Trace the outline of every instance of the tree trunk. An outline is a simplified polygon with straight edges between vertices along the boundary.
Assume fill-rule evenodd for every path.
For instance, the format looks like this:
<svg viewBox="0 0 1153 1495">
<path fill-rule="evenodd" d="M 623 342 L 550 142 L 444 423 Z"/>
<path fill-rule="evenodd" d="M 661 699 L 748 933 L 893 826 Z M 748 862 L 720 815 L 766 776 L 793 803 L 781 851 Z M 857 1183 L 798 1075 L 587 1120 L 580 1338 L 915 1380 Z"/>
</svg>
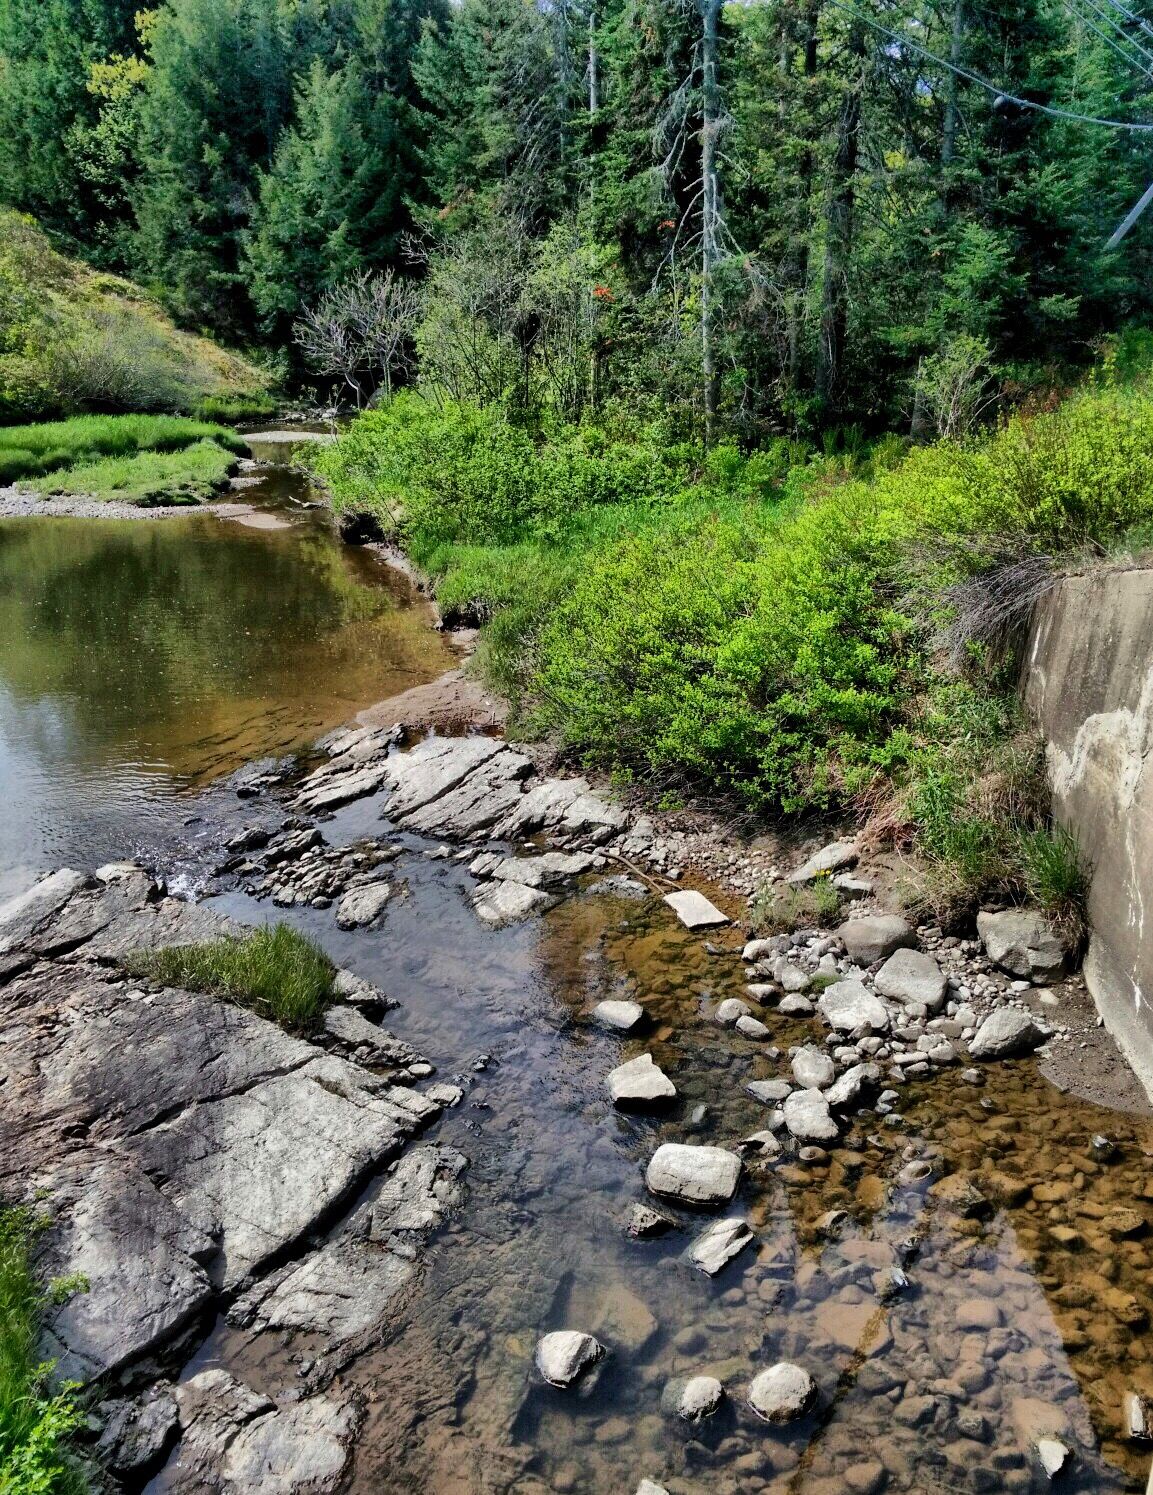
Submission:
<svg viewBox="0 0 1153 1495">
<path fill-rule="evenodd" d="M 701 314 L 702 378 L 706 444 L 711 444 L 714 432 L 717 400 L 717 378 L 714 329 L 715 310 L 713 277 L 719 256 L 719 238 L 721 207 L 717 170 L 717 137 L 720 126 L 720 104 L 717 80 L 717 47 L 720 0 L 702 0 L 702 119 L 701 142 L 702 259 Z"/>
<path fill-rule="evenodd" d="M 816 393 L 825 410 L 836 410 L 845 349 L 848 307 L 847 284 L 853 241 L 856 174 L 859 152 L 866 51 L 863 27 L 855 23 L 848 39 L 851 62 L 839 114 L 835 148 L 831 169 L 826 223 L 820 327 L 816 381 Z"/>
<path fill-rule="evenodd" d="M 588 110 L 590 115 L 595 115 L 600 108 L 599 87 L 600 60 L 597 45 L 597 16 L 595 7 L 590 7 L 588 19 Z"/>
<path fill-rule="evenodd" d="M 943 124 L 941 152 L 941 163 L 946 169 L 954 160 L 958 117 L 958 76 L 951 69 L 948 74 L 946 101 Z M 964 0 L 954 0 L 949 58 L 952 69 L 959 65 L 965 25 Z"/>
</svg>

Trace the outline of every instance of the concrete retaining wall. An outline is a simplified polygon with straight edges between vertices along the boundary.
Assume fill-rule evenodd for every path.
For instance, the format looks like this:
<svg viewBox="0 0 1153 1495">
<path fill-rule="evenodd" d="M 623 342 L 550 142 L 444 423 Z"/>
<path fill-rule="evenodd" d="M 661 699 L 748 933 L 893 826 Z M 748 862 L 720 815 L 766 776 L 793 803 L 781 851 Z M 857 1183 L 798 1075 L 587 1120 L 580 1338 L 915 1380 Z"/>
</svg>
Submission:
<svg viewBox="0 0 1153 1495">
<path fill-rule="evenodd" d="M 1100 570 L 1064 579 L 1038 606 L 1032 620 L 1024 664 L 1024 696 L 1046 739 L 1056 818 L 1069 828 L 1093 870 L 1089 906 L 1093 935 L 1084 973 L 1100 1013 L 1153 1099 L 1153 763 L 1153 569 Z"/>
</svg>

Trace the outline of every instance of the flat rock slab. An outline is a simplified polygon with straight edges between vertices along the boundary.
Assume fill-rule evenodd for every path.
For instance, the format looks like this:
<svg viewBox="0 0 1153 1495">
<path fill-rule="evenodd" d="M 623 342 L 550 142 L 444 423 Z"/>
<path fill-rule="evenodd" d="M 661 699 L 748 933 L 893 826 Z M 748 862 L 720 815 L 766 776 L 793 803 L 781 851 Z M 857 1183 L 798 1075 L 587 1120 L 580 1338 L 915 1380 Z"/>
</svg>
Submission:
<svg viewBox="0 0 1153 1495">
<path fill-rule="evenodd" d="M 700 1145 L 666 1143 L 659 1147 L 648 1165 L 646 1176 L 647 1185 L 653 1193 L 677 1199 L 689 1204 L 706 1205 L 729 1202 L 736 1192 L 741 1172 L 741 1160 L 737 1155 L 722 1148 Z"/>
<path fill-rule="evenodd" d="M 334 772 L 330 765 L 319 771 L 319 778 L 309 779 L 293 803 L 299 808 L 315 814 L 333 810 L 360 798 L 376 793 L 386 783 L 386 769 L 384 764 L 377 763 Z"/>
<path fill-rule="evenodd" d="M 651 1054 L 646 1052 L 612 1070 L 605 1079 L 613 1104 L 622 1109 L 639 1109 L 659 1108 L 668 1104 L 676 1098 L 677 1092 L 674 1084 L 653 1059 Z"/>
<path fill-rule="evenodd" d="M 790 884 L 799 885 L 810 882 L 823 875 L 827 875 L 855 866 L 858 860 L 858 852 L 855 843 L 839 841 L 823 846 L 786 879 Z"/>
<path fill-rule="evenodd" d="M 321 1395 L 278 1406 L 222 1369 L 203 1370 L 174 1389 L 183 1437 L 165 1472 L 165 1488 L 180 1495 L 201 1495 L 210 1491 L 259 1491 L 261 1495 L 325 1495 L 340 1485 L 361 1419 L 352 1402 Z"/>
<path fill-rule="evenodd" d="M 688 1257 L 693 1266 L 710 1276 L 714 1276 L 747 1246 L 753 1242 L 754 1235 L 746 1219 L 741 1216 L 717 1221 L 699 1236 L 689 1248 Z"/>
<path fill-rule="evenodd" d="M 478 918 L 495 929 L 545 911 L 556 903 L 555 897 L 539 889 L 513 881 L 495 881 L 483 885 L 472 899 L 472 906 Z"/>
<path fill-rule="evenodd" d="M 368 884 L 350 891 L 344 895 L 337 906 L 336 921 L 339 928 L 346 930 L 369 926 L 376 922 L 383 912 L 392 894 L 391 884 L 381 882 Z"/>
<path fill-rule="evenodd" d="M 73 895 L 90 882 L 86 874 L 72 869 L 61 869 L 22 893 L 0 905 L 0 952 L 6 952 L 24 944 L 59 913 Z"/>
<path fill-rule="evenodd" d="M 533 889 L 549 889 L 559 887 L 605 863 L 603 859 L 590 853 L 566 853 L 554 851 L 531 857 L 509 857 L 496 859 L 491 868 L 482 874 L 495 879 L 523 885 Z M 469 870 L 476 870 L 475 862 Z"/>
<path fill-rule="evenodd" d="M 729 919 L 702 894 L 694 890 L 682 890 L 666 894 L 663 900 L 676 914 L 681 923 L 690 930 L 721 927 L 730 923 Z"/>
</svg>

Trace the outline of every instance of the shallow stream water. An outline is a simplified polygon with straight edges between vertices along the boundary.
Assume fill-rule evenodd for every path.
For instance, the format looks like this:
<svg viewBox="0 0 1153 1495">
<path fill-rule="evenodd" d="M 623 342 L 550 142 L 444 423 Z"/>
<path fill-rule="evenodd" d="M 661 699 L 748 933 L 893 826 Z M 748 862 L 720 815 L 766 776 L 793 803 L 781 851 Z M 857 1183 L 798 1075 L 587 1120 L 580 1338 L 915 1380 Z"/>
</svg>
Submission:
<svg viewBox="0 0 1153 1495">
<path fill-rule="evenodd" d="M 684 1262 L 685 1247 L 712 1216 L 679 1215 L 682 1228 L 654 1241 L 632 1241 L 623 1228 L 660 1140 L 734 1141 L 765 1124 L 744 1084 L 783 1071 L 759 1048 L 710 1021 L 715 1002 L 743 991 L 737 930 L 719 938 L 713 955 L 658 902 L 584 891 L 541 919 L 498 932 L 482 927 L 467 904 L 472 881 L 460 864 L 411 836 L 396 867 L 401 888 L 378 931 L 338 932 L 331 910 L 279 911 L 235 893 L 215 905 L 248 920 L 288 916 L 402 1004 L 387 1021 L 468 1092 L 429 1135 L 469 1156 L 467 1203 L 438 1239 L 385 1344 L 345 1372 L 370 1407 L 349 1484 L 355 1492 L 586 1492 L 629 1495 L 646 1476 L 676 1494 L 1045 1491 L 1034 1439 L 1053 1431 L 1076 1453 L 1059 1487 L 1082 1494 L 1143 1489 L 1151 1452 L 1122 1440 L 1123 1393 L 1153 1394 L 1152 1125 L 1062 1096 L 1029 1061 L 993 1067 L 979 1090 L 949 1073 L 907 1094 L 899 1124 L 866 1114 L 827 1156 L 748 1170 L 733 1212 L 747 1212 L 758 1241 L 711 1281 Z M 249 760 L 298 748 L 360 707 L 433 675 L 452 662 L 415 596 L 367 555 L 339 547 L 295 474 L 276 468 L 242 496 L 292 528 L 251 528 L 202 514 L 150 524 L 33 519 L 0 524 L 0 894 L 65 861 L 89 866 L 139 850 L 162 861 L 206 803 L 199 786 Z M 819 1409 L 804 1422 L 774 1431 L 744 1408 L 743 1392 L 754 1372 L 782 1356 L 803 1363 L 820 1383 Z M 592 1383 L 576 1394 L 541 1387 L 530 1370 L 536 1337 L 556 1326 L 590 1329 L 613 1350 Z M 607 1102 L 605 1073 L 646 1047 L 678 1084 L 679 1101 L 661 1120 L 619 1116 Z M 311 1349 L 307 1339 L 253 1353 L 222 1323 L 197 1355 L 278 1392 Z M 694 1430 L 661 1410 L 662 1390 L 678 1376 L 715 1373 L 729 1392 L 721 1413 Z M 629 995 L 643 1001 L 652 1023 L 643 1038 L 620 1040 L 591 1027 L 586 1014 L 601 997 Z M 333 844 L 387 830 L 372 799 L 346 808 L 324 827 Z M 773 1038 L 783 1049 L 811 1032 L 776 1017 Z M 1099 1163 L 1089 1144 L 1095 1132 L 1115 1140 L 1116 1156 Z M 928 1159 L 932 1177 L 901 1181 L 907 1162 Z"/>
</svg>

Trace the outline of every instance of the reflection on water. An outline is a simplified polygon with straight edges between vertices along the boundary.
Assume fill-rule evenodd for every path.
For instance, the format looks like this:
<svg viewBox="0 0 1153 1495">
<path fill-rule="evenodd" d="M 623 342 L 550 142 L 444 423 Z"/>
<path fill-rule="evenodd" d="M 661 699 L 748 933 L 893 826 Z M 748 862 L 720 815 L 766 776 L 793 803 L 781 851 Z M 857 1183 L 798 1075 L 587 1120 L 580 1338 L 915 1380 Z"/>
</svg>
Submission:
<svg viewBox="0 0 1153 1495">
<path fill-rule="evenodd" d="M 406 586 L 368 556 L 340 546 L 320 517 L 297 509 L 291 527 L 256 530 L 201 513 L 157 522 L 33 518 L 0 521 L 0 783 L 7 811 L 0 819 L 0 895 L 27 881 L 28 874 L 69 860 L 121 855 L 173 812 L 169 797 L 178 789 L 264 755 L 296 749 L 373 701 L 428 679 L 453 662 Z M 304 488 L 301 478 L 282 470 L 242 495 L 251 502 L 282 501 Z"/>
<path fill-rule="evenodd" d="M 749 1169 L 735 1207 L 749 1216 L 759 1243 L 710 1281 L 682 1260 L 687 1244 L 712 1216 L 679 1215 L 680 1229 L 659 1240 L 632 1241 L 623 1228 L 632 1203 L 645 1199 L 643 1166 L 660 1140 L 684 1140 L 698 1107 L 697 1139 L 729 1143 L 764 1125 L 765 1111 L 743 1091 L 748 1080 L 782 1072 L 762 1048 L 720 1030 L 701 1012 L 702 1001 L 741 992 L 737 950 L 712 957 L 661 908 L 593 895 L 570 900 L 540 922 L 500 932 L 482 930 L 465 904 L 466 875 L 416 854 L 399 864 L 406 886 L 378 933 L 340 934 L 329 912 L 293 912 L 339 958 L 403 1001 L 389 1021 L 470 1093 L 435 1133 L 471 1156 L 469 1205 L 439 1239 L 423 1286 L 386 1345 L 349 1372 L 370 1402 L 351 1489 L 366 1492 L 631 1492 L 648 1476 L 678 1495 L 771 1491 L 776 1495 L 841 1495 L 843 1491 L 1042 1491 L 1051 1487 L 1035 1453 L 1036 1438 L 1055 1433 L 1075 1454 L 1060 1487 L 1081 1494 L 1143 1489 L 1150 1452 L 1121 1441 L 1123 1393 L 1153 1394 L 1153 1363 L 1144 1338 L 1153 1289 L 1147 1228 L 1149 1124 L 1063 1097 L 1026 1062 L 993 1068 L 979 1091 L 948 1074 L 910 1094 L 900 1126 L 866 1115 L 828 1156 Z M 588 1393 L 561 1393 L 534 1383 L 530 1364 L 537 1335 L 556 1326 L 591 1329 L 613 1352 Z M 756 1370 L 784 1356 L 807 1366 L 822 1388 L 819 1410 L 800 1425 L 770 1430 L 743 1407 L 743 1391 Z M 606 1101 L 604 1073 L 648 1047 L 681 1091 L 675 1113 L 659 1120 L 616 1115 Z M 717 1418 L 692 1429 L 661 1410 L 666 1383 L 693 1374 L 718 1375 L 730 1396 Z M 636 995 L 654 1020 L 646 1040 L 612 1038 L 586 1025 L 589 1006 L 606 995 Z M 272 1393 L 286 1384 L 282 1349 L 261 1364 L 225 1330 L 207 1355 L 234 1364 Z M 331 839 L 370 826 L 369 812 L 353 806 L 330 828 Z M 1113 1161 L 1094 1161 L 1088 1139 L 1103 1130 L 1119 1143 Z M 249 919 L 274 912 L 236 895 L 223 905 Z M 808 1031 L 769 1017 L 782 1049 Z M 931 1162 L 924 1178 L 901 1172 L 912 1158 Z M 847 1216 L 831 1229 L 823 1217 L 835 1208 Z"/>
</svg>

